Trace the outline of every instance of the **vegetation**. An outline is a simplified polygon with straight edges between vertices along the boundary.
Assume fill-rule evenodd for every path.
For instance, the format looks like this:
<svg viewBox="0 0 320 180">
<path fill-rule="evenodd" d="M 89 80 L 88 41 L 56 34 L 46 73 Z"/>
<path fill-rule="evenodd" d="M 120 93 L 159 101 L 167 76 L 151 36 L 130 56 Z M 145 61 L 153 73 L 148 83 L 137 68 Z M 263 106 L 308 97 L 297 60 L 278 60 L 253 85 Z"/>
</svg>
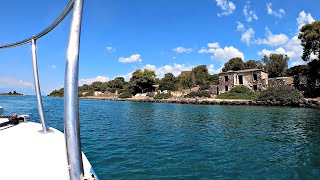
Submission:
<svg viewBox="0 0 320 180">
<path fill-rule="evenodd" d="M 170 94 L 158 94 L 153 97 L 155 99 L 167 99 L 172 97 L 172 95 Z"/>
<path fill-rule="evenodd" d="M 227 62 L 225 63 L 223 68 L 222 71 L 225 72 L 232 70 L 232 71 L 236 71 L 240 70 L 245 69 L 245 67 L 244 63 L 241 58 L 237 57 L 236 58 L 232 58 Z"/>
<path fill-rule="evenodd" d="M 132 96 L 130 92 L 125 92 L 121 93 L 118 97 L 119 98 L 131 98 Z"/>
<path fill-rule="evenodd" d="M 303 54 L 301 58 L 308 63 L 309 68 L 308 79 L 307 87 L 304 93 L 305 96 L 310 97 L 319 97 L 320 95 L 320 87 L 316 85 L 316 80 L 320 78 L 320 25 L 320 21 L 316 21 L 310 24 L 307 24 L 301 27 L 299 36 L 297 37 L 301 40 L 301 44 L 303 47 Z"/>
<path fill-rule="evenodd" d="M 179 79 L 175 77 L 173 73 L 167 73 L 167 75 L 166 73 L 162 79 L 161 79 L 159 84 L 160 84 L 162 90 L 172 90 L 174 91 L 179 89 Z"/>
<path fill-rule="evenodd" d="M 241 99 L 254 100 L 258 98 L 258 93 L 254 91 L 253 91 L 248 88 L 244 86 L 236 86 L 229 91 L 221 94 L 216 97 L 219 99 Z"/>
<path fill-rule="evenodd" d="M 235 58 L 231 58 L 228 62 L 225 63 L 223 68 L 222 71 L 224 72 L 231 71 L 229 70 L 235 71 L 247 69 L 265 69 L 264 65 L 259 61 L 251 60 L 246 61 L 248 62 L 242 62 L 244 61 L 240 58 L 239 57 Z"/>
<path fill-rule="evenodd" d="M 134 72 L 133 72 L 129 82 L 129 90 L 134 94 L 140 93 L 149 92 L 152 90 L 152 86 L 155 82 L 156 75 L 154 71 L 146 69 L 142 70 L 139 69 Z"/>
<path fill-rule="evenodd" d="M 209 84 L 211 83 L 207 80 L 209 80 L 210 75 L 209 73 L 206 65 L 201 65 L 197 66 L 193 68 L 192 69 L 192 73 L 194 77 L 194 81 L 196 86 L 197 85 L 201 88 L 199 89 L 205 90 L 203 89 L 208 89 L 210 88 Z"/>
<path fill-rule="evenodd" d="M 271 87 L 265 90 L 261 91 L 260 95 L 259 95 L 258 99 L 261 100 L 266 101 L 264 100 L 279 101 L 295 101 L 302 100 L 303 98 L 303 97 L 298 90 L 292 87 L 288 86 L 278 86 L 274 87 Z"/>
<path fill-rule="evenodd" d="M 301 40 L 301 44 L 303 47 L 303 52 L 302 59 L 305 61 L 312 61 L 314 60 L 319 61 L 320 59 L 320 21 L 316 21 L 310 24 L 307 24 L 301 27 L 299 36 L 297 37 Z"/>
<path fill-rule="evenodd" d="M 18 93 L 15 91 L 11 92 L 11 91 L 8 93 L 0 93 L 1 96 L 7 96 L 5 95 L 12 96 L 21 96 L 24 94 Z"/>
<path fill-rule="evenodd" d="M 279 54 L 270 54 L 270 56 L 264 56 L 263 61 L 266 65 L 266 70 L 268 71 L 269 77 L 269 78 L 285 76 L 285 71 L 288 67 L 288 63 L 289 57 L 288 59 L 287 55 Z"/>
<path fill-rule="evenodd" d="M 208 79 L 208 80 L 210 83 L 210 84 L 214 85 L 218 85 L 219 83 L 219 75 L 217 74 L 212 74 L 214 75 L 210 75 Z"/>
<path fill-rule="evenodd" d="M 193 71 L 182 71 L 180 77 L 180 84 L 182 88 L 187 88 L 191 90 L 191 88 L 195 86 L 195 78 L 194 73 L 191 72 Z"/>
<path fill-rule="evenodd" d="M 211 96 L 209 92 L 207 91 L 195 91 L 191 92 L 183 97 L 188 98 L 202 97 L 206 97 L 210 98 Z"/>
<path fill-rule="evenodd" d="M 64 95 L 64 88 L 60 88 L 62 89 L 52 91 L 48 96 L 59 97 L 63 97 Z"/>
</svg>

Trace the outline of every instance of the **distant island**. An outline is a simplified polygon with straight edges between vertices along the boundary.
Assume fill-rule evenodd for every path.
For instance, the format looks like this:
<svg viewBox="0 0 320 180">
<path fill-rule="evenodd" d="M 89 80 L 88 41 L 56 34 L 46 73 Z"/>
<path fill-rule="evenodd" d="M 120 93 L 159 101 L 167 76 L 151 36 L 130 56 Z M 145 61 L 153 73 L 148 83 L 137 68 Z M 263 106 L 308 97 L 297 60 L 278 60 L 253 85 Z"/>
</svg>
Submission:
<svg viewBox="0 0 320 180">
<path fill-rule="evenodd" d="M 15 91 L 11 92 L 11 91 L 8 93 L 0 93 L 0 96 L 23 96 L 23 94 L 19 93 L 18 93 Z"/>
</svg>

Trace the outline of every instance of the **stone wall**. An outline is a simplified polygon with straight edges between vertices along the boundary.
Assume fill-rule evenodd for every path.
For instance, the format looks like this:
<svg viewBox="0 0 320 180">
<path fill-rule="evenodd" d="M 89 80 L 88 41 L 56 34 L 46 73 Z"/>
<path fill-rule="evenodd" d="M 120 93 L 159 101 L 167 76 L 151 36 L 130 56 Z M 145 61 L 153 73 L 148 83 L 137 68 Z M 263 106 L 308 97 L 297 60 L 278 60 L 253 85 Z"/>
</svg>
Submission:
<svg viewBox="0 0 320 180">
<path fill-rule="evenodd" d="M 267 88 L 268 86 L 268 75 L 267 73 L 262 71 L 263 70 L 255 70 L 247 69 L 249 70 L 232 71 L 221 73 L 219 75 L 219 94 L 225 92 L 225 87 L 228 86 L 228 91 L 232 89 L 234 87 L 238 85 L 243 85 L 253 90 L 263 90 Z M 226 82 L 225 80 L 225 76 L 228 76 L 228 81 Z M 258 79 L 254 80 L 254 74 L 256 74 L 257 78 Z M 240 76 L 242 76 L 242 84 L 240 81 Z"/>
<path fill-rule="evenodd" d="M 290 86 L 294 86 L 294 78 L 292 77 L 278 77 L 274 78 L 269 78 L 268 81 L 269 87 L 279 86 L 286 85 Z"/>
</svg>

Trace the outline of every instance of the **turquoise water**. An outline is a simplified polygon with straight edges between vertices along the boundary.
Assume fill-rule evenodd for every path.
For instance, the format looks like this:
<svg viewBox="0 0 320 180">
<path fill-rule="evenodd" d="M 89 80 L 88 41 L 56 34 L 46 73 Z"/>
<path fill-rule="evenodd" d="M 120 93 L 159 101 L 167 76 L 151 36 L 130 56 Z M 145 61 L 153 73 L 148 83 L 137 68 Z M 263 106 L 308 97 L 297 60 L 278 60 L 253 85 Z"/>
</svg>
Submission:
<svg viewBox="0 0 320 180">
<path fill-rule="evenodd" d="M 85 100 L 80 100 L 81 133 L 83 150 L 92 164 L 100 179 L 168 179 L 172 178 L 195 179 L 232 179 L 236 178 L 249 179 L 320 179 L 320 110 L 310 109 L 270 107 L 195 105 L 145 103 Z M 17 113 L 22 114 L 32 114 L 32 122 L 38 118 L 35 96 L 26 96 L 24 97 L 0 97 L 0 106 L 4 107 L 7 114 Z M 48 125 L 63 131 L 63 98 L 44 97 L 44 106 Z"/>
</svg>

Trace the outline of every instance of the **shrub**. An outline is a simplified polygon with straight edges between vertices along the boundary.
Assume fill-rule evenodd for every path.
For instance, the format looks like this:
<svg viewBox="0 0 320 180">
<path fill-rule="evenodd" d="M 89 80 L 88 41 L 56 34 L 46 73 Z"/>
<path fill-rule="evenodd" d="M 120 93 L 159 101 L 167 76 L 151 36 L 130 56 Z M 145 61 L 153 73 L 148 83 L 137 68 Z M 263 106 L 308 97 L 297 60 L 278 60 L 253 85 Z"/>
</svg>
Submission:
<svg viewBox="0 0 320 180">
<path fill-rule="evenodd" d="M 117 97 L 119 98 L 131 98 L 132 97 L 131 93 L 127 92 L 124 92 Z"/>
<path fill-rule="evenodd" d="M 219 99 L 244 99 L 253 100 L 258 98 L 258 93 L 254 91 L 253 91 L 248 88 L 244 86 L 236 86 L 229 91 L 221 94 L 216 97 Z"/>
<path fill-rule="evenodd" d="M 285 101 L 295 101 L 302 100 L 303 98 L 303 97 L 298 90 L 292 87 L 283 85 L 284 86 L 280 86 L 270 87 L 267 89 L 262 91 L 260 94 L 258 99 L 261 100 L 266 100 Z"/>
<path fill-rule="evenodd" d="M 203 97 L 211 97 L 210 93 L 207 91 L 195 91 L 191 92 L 183 97 L 188 98 Z"/>
<path fill-rule="evenodd" d="M 158 94 L 153 97 L 155 99 L 167 99 L 172 97 L 172 95 L 170 94 Z"/>
<path fill-rule="evenodd" d="M 200 85 L 199 88 L 199 90 L 206 90 L 210 89 L 211 86 L 208 84 L 203 84 L 205 85 Z"/>
</svg>

